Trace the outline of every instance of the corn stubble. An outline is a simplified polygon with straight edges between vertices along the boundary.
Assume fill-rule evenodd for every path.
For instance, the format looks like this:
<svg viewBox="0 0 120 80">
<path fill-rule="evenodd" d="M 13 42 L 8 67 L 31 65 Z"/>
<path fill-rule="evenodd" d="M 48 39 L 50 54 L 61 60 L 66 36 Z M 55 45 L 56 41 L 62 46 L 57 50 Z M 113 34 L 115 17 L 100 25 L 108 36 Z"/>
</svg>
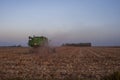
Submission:
<svg viewBox="0 0 120 80">
<path fill-rule="evenodd" d="M 10 48 L 0 48 L 0 80 L 99 80 L 106 75 L 106 76 L 113 73 L 113 72 L 120 71 L 120 48 L 108 48 L 102 47 L 104 48 L 94 47 L 59 47 L 55 48 L 55 52 L 50 52 L 43 51 L 47 49 L 41 49 L 44 50 L 39 53 L 30 53 L 29 50 L 31 48 L 14 48 L 8 47 Z"/>
</svg>

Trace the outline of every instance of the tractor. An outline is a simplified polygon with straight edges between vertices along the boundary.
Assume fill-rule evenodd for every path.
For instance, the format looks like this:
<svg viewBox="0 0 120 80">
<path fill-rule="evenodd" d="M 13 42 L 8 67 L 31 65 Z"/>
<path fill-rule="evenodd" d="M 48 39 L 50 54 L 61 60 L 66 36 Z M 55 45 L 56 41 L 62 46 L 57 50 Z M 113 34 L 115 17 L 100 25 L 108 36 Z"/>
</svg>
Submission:
<svg viewBox="0 0 120 80">
<path fill-rule="evenodd" d="M 30 52 L 35 53 L 49 53 L 54 49 L 50 48 L 48 41 L 49 42 L 47 37 L 43 36 L 32 36 L 34 37 L 29 36 L 29 39 L 28 44 L 31 48 L 30 47 Z"/>
</svg>

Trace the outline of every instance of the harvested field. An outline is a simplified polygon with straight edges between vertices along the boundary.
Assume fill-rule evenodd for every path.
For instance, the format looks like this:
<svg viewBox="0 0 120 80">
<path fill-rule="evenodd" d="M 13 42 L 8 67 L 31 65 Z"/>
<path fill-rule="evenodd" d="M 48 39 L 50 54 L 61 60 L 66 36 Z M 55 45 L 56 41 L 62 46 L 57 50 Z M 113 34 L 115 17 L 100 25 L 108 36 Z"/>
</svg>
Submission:
<svg viewBox="0 0 120 80">
<path fill-rule="evenodd" d="M 55 48 L 56 52 L 54 53 L 50 53 L 46 54 L 42 53 L 33 53 L 35 54 L 29 53 L 29 48 L 14 48 L 10 47 L 8 48 L 0 48 L 0 80 L 13 80 L 11 79 L 18 80 L 16 79 L 23 80 L 100 80 L 103 76 L 108 75 L 116 71 L 120 71 L 120 48 L 115 48 L 109 47 L 111 48 L 101 47 L 59 47 Z"/>
</svg>

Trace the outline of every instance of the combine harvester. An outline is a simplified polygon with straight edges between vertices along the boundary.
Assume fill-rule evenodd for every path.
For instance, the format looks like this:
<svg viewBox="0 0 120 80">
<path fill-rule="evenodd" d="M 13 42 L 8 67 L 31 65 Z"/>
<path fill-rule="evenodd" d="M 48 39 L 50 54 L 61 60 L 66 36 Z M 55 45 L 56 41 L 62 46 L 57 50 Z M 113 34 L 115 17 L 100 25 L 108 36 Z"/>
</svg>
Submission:
<svg viewBox="0 0 120 80">
<path fill-rule="evenodd" d="M 53 52 L 51 53 L 55 52 L 54 49 L 50 48 L 49 43 L 49 41 L 47 37 L 41 36 L 32 36 L 34 37 L 29 36 L 29 39 L 28 44 L 31 48 L 30 49 L 30 53 L 49 53 Z"/>
</svg>

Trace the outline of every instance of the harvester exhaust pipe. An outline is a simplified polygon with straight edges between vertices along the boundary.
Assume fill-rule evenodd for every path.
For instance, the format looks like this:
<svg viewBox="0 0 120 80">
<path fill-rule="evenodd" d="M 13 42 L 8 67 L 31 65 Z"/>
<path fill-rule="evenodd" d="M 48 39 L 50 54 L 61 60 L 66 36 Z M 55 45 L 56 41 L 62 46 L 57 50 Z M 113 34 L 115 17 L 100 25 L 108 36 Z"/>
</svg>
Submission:
<svg viewBox="0 0 120 80">
<path fill-rule="evenodd" d="M 29 35 L 29 39 L 32 39 L 31 35 L 30 37 Z"/>
</svg>

